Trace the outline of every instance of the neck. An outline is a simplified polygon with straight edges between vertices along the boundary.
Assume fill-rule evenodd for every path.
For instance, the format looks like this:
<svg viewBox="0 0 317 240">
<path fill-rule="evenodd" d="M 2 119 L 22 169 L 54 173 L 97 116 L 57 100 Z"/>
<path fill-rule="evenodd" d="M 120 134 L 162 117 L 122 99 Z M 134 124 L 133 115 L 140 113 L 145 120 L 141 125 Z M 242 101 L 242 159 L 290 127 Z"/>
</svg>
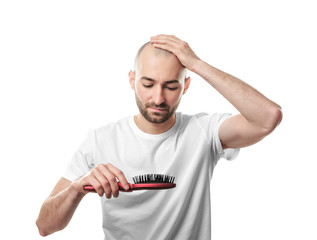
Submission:
<svg viewBox="0 0 317 240">
<path fill-rule="evenodd" d="M 138 113 L 140 114 L 134 116 L 134 120 L 139 129 L 146 133 L 151 134 L 159 134 L 163 133 L 167 131 L 174 126 L 174 125 L 176 121 L 176 113 L 173 114 L 173 116 L 163 123 L 154 123 L 150 122 L 144 118 L 142 114 Z"/>
</svg>

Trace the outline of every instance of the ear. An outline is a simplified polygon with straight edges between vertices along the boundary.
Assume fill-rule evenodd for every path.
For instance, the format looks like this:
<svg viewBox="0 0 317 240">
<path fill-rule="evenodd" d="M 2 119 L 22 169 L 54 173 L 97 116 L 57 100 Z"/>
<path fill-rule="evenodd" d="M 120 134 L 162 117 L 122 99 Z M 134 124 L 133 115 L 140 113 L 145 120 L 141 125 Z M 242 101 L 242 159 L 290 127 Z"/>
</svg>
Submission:
<svg viewBox="0 0 317 240">
<path fill-rule="evenodd" d="M 130 85 L 133 90 L 135 90 L 135 72 L 134 72 L 131 70 L 130 69 L 129 75 L 129 79 Z"/>
<path fill-rule="evenodd" d="M 188 77 L 186 78 L 185 79 L 185 84 L 183 93 L 184 95 L 187 91 L 191 81 L 191 79 L 192 78 Z"/>
</svg>

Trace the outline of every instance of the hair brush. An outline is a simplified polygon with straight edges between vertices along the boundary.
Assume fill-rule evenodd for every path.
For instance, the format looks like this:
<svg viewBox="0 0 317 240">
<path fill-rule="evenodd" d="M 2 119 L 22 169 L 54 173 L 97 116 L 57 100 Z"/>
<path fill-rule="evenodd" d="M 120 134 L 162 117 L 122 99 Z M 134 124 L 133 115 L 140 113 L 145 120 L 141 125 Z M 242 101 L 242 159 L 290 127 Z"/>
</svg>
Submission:
<svg viewBox="0 0 317 240">
<path fill-rule="evenodd" d="M 176 184 L 174 183 L 175 177 L 167 175 L 161 174 L 143 174 L 145 175 L 141 175 L 133 177 L 134 184 L 129 183 L 129 188 L 128 192 L 130 192 L 136 190 L 151 190 L 168 189 L 176 187 Z M 91 191 L 95 191 L 94 187 L 90 185 L 85 185 L 83 190 Z M 119 188 L 119 190 L 123 191 L 127 192 L 126 191 L 123 187 L 120 182 L 118 182 Z"/>
</svg>

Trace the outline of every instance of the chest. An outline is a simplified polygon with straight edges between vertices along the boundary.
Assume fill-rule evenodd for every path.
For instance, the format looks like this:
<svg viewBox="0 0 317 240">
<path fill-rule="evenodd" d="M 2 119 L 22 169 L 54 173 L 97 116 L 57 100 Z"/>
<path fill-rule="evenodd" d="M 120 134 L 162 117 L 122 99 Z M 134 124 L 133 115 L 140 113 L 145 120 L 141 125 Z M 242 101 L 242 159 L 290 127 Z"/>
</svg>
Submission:
<svg viewBox="0 0 317 240">
<path fill-rule="evenodd" d="M 108 140 L 97 143 L 95 153 L 96 164 L 104 163 L 111 163 L 122 171 L 126 176 L 128 180 L 132 181 L 133 176 L 149 173 L 157 173 L 174 175 L 180 171 L 187 172 L 186 168 L 196 169 L 198 167 L 207 167 L 210 161 L 210 147 L 203 135 L 198 132 L 188 131 L 183 131 L 163 139 L 151 139 L 139 138 L 130 134 L 120 135 L 115 136 Z"/>
</svg>

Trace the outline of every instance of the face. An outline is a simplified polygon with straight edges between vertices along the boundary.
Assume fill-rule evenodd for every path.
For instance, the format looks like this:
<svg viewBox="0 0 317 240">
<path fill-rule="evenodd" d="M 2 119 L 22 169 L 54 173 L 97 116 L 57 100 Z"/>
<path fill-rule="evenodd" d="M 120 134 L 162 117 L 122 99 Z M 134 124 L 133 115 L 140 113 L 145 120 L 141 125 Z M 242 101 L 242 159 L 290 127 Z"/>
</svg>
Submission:
<svg viewBox="0 0 317 240">
<path fill-rule="evenodd" d="M 131 86 L 135 91 L 136 102 L 140 112 L 145 119 L 152 123 L 163 123 L 169 120 L 174 114 L 180 102 L 182 96 L 187 90 L 189 83 L 189 78 L 185 79 L 186 71 L 175 55 L 171 54 L 167 55 L 157 54 L 151 45 L 148 45 L 143 51 L 139 58 L 139 61 L 135 73 L 130 72 L 130 82 Z"/>
</svg>

